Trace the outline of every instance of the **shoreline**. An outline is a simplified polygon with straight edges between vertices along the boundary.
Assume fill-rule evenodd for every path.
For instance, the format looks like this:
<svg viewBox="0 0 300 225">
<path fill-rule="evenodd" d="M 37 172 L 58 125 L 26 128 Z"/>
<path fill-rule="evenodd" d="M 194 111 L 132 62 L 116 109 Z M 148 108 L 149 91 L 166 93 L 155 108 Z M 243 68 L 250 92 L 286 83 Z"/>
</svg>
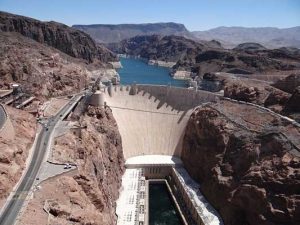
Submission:
<svg viewBox="0 0 300 225">
<path fill-rule="evenodd" d="M 149 65 L 154 66 L 162 67 L 170 69 L 169 70 L 169 75 L 175 80 L 184 80 L 188 81 L 191 78 L 192 72 L 184 70 L 172 70 L 173 66 L 176 65 L 176 62 L 165 61 L 149 59 L 138 56 L 122 54 L 118 54 L 118 57 L 123 58 L 127 58 L 140 60 Z"/>
</svg>

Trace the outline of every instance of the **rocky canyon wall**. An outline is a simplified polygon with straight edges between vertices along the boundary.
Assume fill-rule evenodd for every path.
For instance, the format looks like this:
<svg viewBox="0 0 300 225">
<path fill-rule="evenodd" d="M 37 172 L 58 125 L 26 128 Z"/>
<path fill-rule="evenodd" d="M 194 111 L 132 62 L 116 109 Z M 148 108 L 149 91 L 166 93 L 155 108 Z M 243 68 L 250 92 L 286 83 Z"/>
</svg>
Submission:
<svg viewBox="0 0 300 225">
<path fill-rule="evenodd" d="M 77 165 L 77 169 L 45 181 L 40 184 L 41 189 L 35 192 L 34 197 L 30 202 L 25 212 L 22 217 L 20 224 L 31 224 L 34 219 L 39 224 L 63 224 L 61 225 L 74 224 L 111 225 L 116 224 L 116 217 L 115 213 L 116 201 L 119 195 L 119 189 L 121 185 L 121 180 L 124 170 L 124 162 L 121 139 L 120 135 L 110 109 L 102 109 L 95 107 L 89 107 L 85 113 L 72 122 L 80 121 L 80 128 L 71 130 L 55 139 L 53 147 L 53 152 L 52 161 L 56 163 L 69 163 Z M 49 213 L 47 214 L 43 209 L 43 208 Z"/>
<path fill-rule="evenodd" d="M 29 150 L 33 143 L 35 135 L 36 127 L 36 122 L 34 117 L 30 114 L 24 111 L 20 110 L 7 106 L 6 111 L 13 125 L 16 136 L 7 138 L 0 137 L 0 197 L 0 207 L 2 205 L 9 194 L 12 190 L 14 186 L 18 181 L 20 177 L 25 166 L 26 160 L 28 156 Z"/>
<path fill-rule="evenodd" d="M 83 32 L 54 21 L 47 22 L 43 22 L 38 20 L 27 17 L 12 14 L 3 12 L 0 11 L 0 30 L 6 32 L 16 32 L 21 34 L 36 41 L 47 45 L 57 49 L 73 57 L 87 60 L 88 62 L 92 62 L 96 60 L 104 61 L 106 62 L 115 60 L 115 55 L 110 51 L 103 46 L 96 44 L 94 40 L 87 34 Z"/>
<path fill-rule="evenodd" d="M 271 225 L 275 224 L 286 225 L 293 225 L 300 224 L 300 163 L 299 152 L 300 142 L 299 138 L 300 130 L 276 117 L 248 105 L 240 105 L 225 101 L 202 107 L 195 110 L 188 123 L 184 139 L 182 159 L 186 168 L 192 177 L 200 183 L 202 192 L 221 214 L 226 225 L 238 225 L 245 224 L 252 225 Z"/>
</svg>

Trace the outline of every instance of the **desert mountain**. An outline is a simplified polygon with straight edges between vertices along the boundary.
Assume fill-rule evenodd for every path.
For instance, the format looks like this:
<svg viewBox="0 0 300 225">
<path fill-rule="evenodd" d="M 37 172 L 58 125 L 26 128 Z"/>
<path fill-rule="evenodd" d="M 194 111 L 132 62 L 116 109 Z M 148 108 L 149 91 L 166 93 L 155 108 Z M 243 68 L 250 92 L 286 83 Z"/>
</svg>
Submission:
<svg viewBox="0 0 300 225">
<path fill-rule="evenodd" d="M 34 19 L 22 16 L 12 14 L 0 11 L 0 31 L 7 32 L 16 32 L 21 34 L 43 44 L 46 44 L 59 50 L 73 57 L 87 60 L 88 62 L 92 62 L 96 60 L 105 61 L 109 61 L 114 60 L 114 55 L 108 50 L 104 47 L 99 45 L 87 34 L 67 26 L 63 24 L 51 21 L 52 22 L 44 22 Z"/>
<path fill-rule="evenodd" d="M 224 47 L 232 48 L 239 44 L 246 42 L 254 42 L 259 43 L 269 48 L 290 47 L 295 47 L 300 48 L 300 26 L 294 27 L 281 29 L 273 27 L 246 28 L 244 27 L 220 27 L 204 31 L 196 31 L 191 33 L 196 37 L 201 40 L 210 40 L 214 39 L 220 41 Z"/>
<path fill-rule="evenodd" d="M 50 97 L 69 94 L 82 89 L 91 74 L 90 72 L 108 66 L 107 62 L 116 60 L 116 56 L 109 50 L 105 47 L 95 42 L 89 35 L 85 33 L 56 22 L 43 22 L 30 18 L 2 12 L 0 13 L 0 88 L 6 89 L 14 82 L 21 84 L 24 92 L 28 94 L 40 97 Z"/>
<path fill-rule="evenodd" d="M 84 60 L 74 58 L 54 48 L 42 44 L 15 32 L 0 32 L 0 89 L 7 89 L 10 87 L 10 83 L 18 83 L 22 85 L 22 90 L 26 93 L 37 96 L 50 97 L 68 94 L 82 89 L 88 74 L 87 66 Z"/>
<path fill-rule="evenodd" d="M 300 48 L 300 26 L 281 29 L 273 27 L 260 27 L 256 28 L 236 27 L 218 27 L 213 29 L 202 31 L 196 31 L 190 32 L 183 24 L 173 23 L 147 23 L 143 24 L 124 24 L 112 25 L 104 24 L 82 25 L 73 25 L 74 28 L 86 32 L 98 42 L 103 43 L 110 43 L 117 42 L 140 35 L 152 35 L 154 34 L 166 36 L 171 35 L 181 36 L 196 40 L 204 40 L 208 41 L 215 40 L 219 41 L 226 48 L 233 48 L 242 43 L 249 42 L 259 43 L 268 48 L 293 47 Z"/>
<path fill-rule="evenodd" d="M 263 46 L 255 43 L 246 43 L 239 45 L 233 49 L 225 49 L 216 41 L 201 41 L 197 42 L 180 36 L 167 36 L 153 35 L 151 36 L 138 36 L 122 41 L 119 43 L 109 45 L 109 48 L 115 52 L 129 55 L 133 55 L 152 60 L 171 61 L 177 64 L 172 68 L 179 70 L 186 70 L 191 71 L 199 75 L 202 75 L 208 72 L 218 72 L 241 73 L 247 74 L 256 73 L 262 73 L 300 69 L 300 55 L 298 49 L 289 48 L 271 49 L 267 49 Z"/>
<path fill-rule="evenodd" d="M 164 35 L 175 35 L 187 37 L 192 37 L 192 35 L 186 28 L 183 24 L 173 23 L 146 23 L 144 24 L 130 24 L 108 25 L 103 24 L 85 25 L 73 25 L 73 27 L 77 29 L 85 32 L 92 36 L 97 42 L 104 43 L 109 43 L 118 42 L 124 39 L 127 39 L 139 35 L 151 35 L 155 34 Z"/>
</svg>

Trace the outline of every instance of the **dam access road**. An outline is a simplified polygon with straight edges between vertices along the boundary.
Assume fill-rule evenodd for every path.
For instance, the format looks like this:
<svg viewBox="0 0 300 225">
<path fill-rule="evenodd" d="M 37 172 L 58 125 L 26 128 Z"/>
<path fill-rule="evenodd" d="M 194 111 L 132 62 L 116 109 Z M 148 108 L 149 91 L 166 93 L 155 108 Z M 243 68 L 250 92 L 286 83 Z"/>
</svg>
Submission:
<svg viewBox="0 0 300 225">
<path fill-rule="evenodd" d="M 32 157 L 29 165 L 23 177 L 15 191 L 8 199 L 6 203 L 3 207 L 2 212 L 0 216 L 0 225 L 10 225 L 15 224 L 17 218 L 19 214 L 26 199 L 30 193 L 38 178 L 37 178 L 42 162 L 45 160 L 47 153 L 52 141 L 52 134 L 56 126 L 68 115 L 78 102 L 82 98 L 84 94 L 80 93 L 74 96 L 67 105 L 66 105 L 54 116 L 48 119 L 44 126 L 40 132 L 37 138 L 36 143 Z"/>
<path fill-rule="evenodd" d="M 6 119 L 6 115 L 4 107 L 0 104 L 0 130 L 2 128 L 4 124 Z"/>
</svg>

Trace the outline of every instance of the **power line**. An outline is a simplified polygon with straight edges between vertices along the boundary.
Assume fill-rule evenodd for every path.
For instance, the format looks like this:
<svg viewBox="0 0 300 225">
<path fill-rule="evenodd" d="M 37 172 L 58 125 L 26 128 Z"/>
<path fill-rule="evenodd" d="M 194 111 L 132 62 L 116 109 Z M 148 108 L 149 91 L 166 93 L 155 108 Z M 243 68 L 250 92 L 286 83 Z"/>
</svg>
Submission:
<svg viewBox="0 0 300 225">
<path fill-rule="evenodd" d="M 147 112 L 149 113 L 162 114 L 164 115 L 181 116 L 183 115 L 181 115 L 178 113 L 169 113 L 163 112 L 153 111 L 138 109 L 131 108 L 125 107 L 121 107 L 115 106 L 105 105 L 111 108 L 121 109 L 133 111 L 143 112 L 147 113 Z M 184 115 L 184 116 L 189 117 L 189 115 Z M 184 112 L 188 112 L 186 111 L 180 111 L 184 113 Z M 193 108 L 192 108 L 190 109 L 195 109 Z"/>
</svg>

